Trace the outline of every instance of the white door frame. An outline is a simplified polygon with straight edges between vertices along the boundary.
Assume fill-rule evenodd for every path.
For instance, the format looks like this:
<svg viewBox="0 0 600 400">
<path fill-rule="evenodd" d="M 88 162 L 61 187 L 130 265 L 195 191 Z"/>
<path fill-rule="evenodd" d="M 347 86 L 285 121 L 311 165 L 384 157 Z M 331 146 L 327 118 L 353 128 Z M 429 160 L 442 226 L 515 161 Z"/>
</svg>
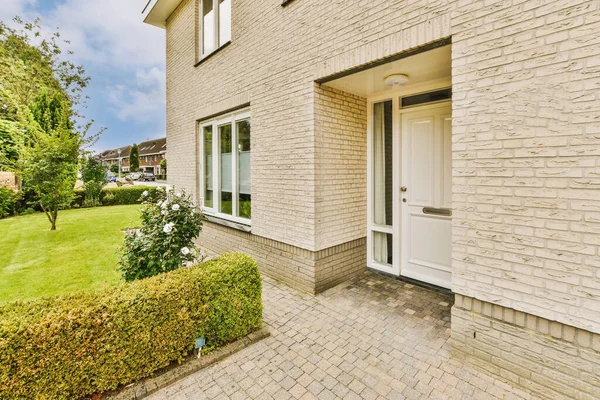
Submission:
<svg viewBox="0 0 600 400">
<path fill-rule="evenodd" d="M 414 85 L 380 94 L 367 97 L 367 235 L 367 267 L 399 277 L 401 273 L 401 233 L 402 229 L 401 218 L 401 194 L 400 190 L 402 174 L 401 163 L 401 118 L 403 112 L 416 109 L 423 110 L 438 107 L 442 104 L 450 102 L 451 100 L 442 102 L 428 103 L 421 106 L 416 106 L 405 109 L 400 109 L 400 98 L 408 95 L 421 93 L 451 87 L 451 82 L 448 78 L 422 84 Z M 374 213 L 372 184 L 374 180 L 373 161 L 373 104 L 392 100 L 393 148 L 393 183 L 392 187 L 393 207 L 393 226 L 378 226 L 374 224 L 373 219 Z M 373 255 L 373 232 L 379 232 L 392 234 L 394 243 L 392 257 L 392 265 L 384 264 L 375 261 Z"/>
</svg>

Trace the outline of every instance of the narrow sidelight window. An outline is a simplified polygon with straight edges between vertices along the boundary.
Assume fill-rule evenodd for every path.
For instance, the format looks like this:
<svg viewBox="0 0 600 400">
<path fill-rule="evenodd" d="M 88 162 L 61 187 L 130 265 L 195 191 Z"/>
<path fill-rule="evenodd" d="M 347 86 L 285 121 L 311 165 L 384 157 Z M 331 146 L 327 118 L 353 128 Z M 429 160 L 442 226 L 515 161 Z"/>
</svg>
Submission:
<svg viewBox="0 0 600 400">
<path fill-rule="evenodd" d="M 392 229 L 393 221 L 393 193 L 392 189 L 393 181 L 393 153 L 392 104 L 391 100 L 374 104 L 373 111 L 373 135 L 372 139 L 373 147 L 373 185 L 372 189 L 373 199 L 372 219 L 374 224 L 372 228 L 373 232 L 372 242 L 373 246 L 372 252 L 374 261 L 384 264 L 392 265 L 393 236 L 388 231 Z"/>
</svg>

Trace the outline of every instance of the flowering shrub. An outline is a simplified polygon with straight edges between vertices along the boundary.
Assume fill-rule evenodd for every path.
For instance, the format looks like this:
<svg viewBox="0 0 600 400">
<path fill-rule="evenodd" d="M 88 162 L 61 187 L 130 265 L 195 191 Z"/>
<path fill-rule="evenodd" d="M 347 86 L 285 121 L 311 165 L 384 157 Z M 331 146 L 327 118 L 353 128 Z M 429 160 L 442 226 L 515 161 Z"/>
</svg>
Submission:
<svg viewBox="0 0 600 400">
<path fill-rule="evenodd" d="M 143 191 L 142 198 L 141 220 L 142 224 L 141 229 L 126 234 L 121 260 L 120 270 L 124 279 L 128 281 L 145 278 L 176 269 L 186 264 L 200 261 L 202 257 L 192 241 L 199 236 L 202 225 L 200 212 L 193 203 L 190 197 L 183 192 L 161 189 L 152 191 Z"/>
</svg>

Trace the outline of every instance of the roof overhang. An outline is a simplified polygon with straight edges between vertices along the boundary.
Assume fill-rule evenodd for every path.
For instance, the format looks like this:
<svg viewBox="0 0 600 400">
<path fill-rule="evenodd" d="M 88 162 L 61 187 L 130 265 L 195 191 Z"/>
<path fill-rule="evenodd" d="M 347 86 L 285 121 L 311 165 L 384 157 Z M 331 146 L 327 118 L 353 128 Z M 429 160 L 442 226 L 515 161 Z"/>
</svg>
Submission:
<svg viewBox="0 0 600 400">
<path fill-rule="evenodd" d="M 166 28 L 166 21 L 168 18 L 182 1 L 183 0 L 149 0 L 142 12 L 144 24 L 145 23 L 156 26 L 162 28 Z"/>
</svg>

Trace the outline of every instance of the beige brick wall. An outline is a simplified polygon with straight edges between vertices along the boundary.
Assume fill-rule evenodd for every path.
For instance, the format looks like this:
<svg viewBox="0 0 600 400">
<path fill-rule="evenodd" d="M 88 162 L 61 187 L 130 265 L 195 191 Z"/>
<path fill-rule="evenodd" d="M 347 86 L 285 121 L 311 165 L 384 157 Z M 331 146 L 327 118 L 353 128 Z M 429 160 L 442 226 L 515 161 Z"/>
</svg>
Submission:
<svg viewBox="0 0 600 400">
<path fill-rule="evenodd" d="M 323 154 L 329 145 L 319 138 L 318 128 L 325 125 L 315 117 L 315 110 L 324 105 L 314 102 L 322 91 L 313 84 L 315 79 L 445 37 L 449 36 L 449 3 L 440 0 L 348 2 L 343 4 L 313 0 L 295 1 L 283 9 L 279 0 L 260 1 L 233 0 L 232 44 L 199 66 L 195 68 L 195 0 L 184 0 L 167 21 L 167 124 L 169 155 L 169 180 L 175 185 L 197 192 L 197 146 L 195 121 L 237 103 L 249 102 L 252 115 L 252 163 L 253 211 L 252 232 L 257 235 L 313 251 L 346 241 L 365 237 L 365 221 L 358 220 L 355 207 L 331 207 L 330 200 L 321 196 L 326 193 L 340 194 L 340 187 L 329 187 L 330 181 L 314 179 L 330 166 L 316 163 L 316 153 Z M 349 130 L 349 141 L 363 140 Z M 341 128 L 336 132 L 324 132 L 332 138 L 340 134 Z M 358 182 L 363 179 L 364 172 L 359 172 Z M 324 208 L 335 215 L 325 215 Z"/>
<path fill-rule="evenodd" d="M 315 101 L 315 186 L 316 246 L 318 250 L 340 244 L 366 236 L 367 158 L 366 126 L 367 118 L 367 106 L 366 99 L 323 86 L 316 88 Z"/>
<path fill-rule="evenodd" d="M 452 21 L 453 55 L 453 208 L 453 288 L 455 292 L 595 332 L 600 333 L 600 176 L 600 17 L 600 2 L 575 0 L 547 1 L 516 1 L 466 2 L 455 11 Z"/>
<path fill-rule="evenodd" d="M 579 399 L 591 400 L 600 398 L 600 335 L 511 309 L 463 296 L 457 294 L 455 305 L 452 310 L 452 346 L 453 356 L 509 383 L 521 387 L 542 398 L 556 400 Z"/>
<path fill-rule="evenodd" d="M 358 172 L 357 182 L 348 182 L 353 192 L 345 194 L 340 183 L 351 175 L 341 164 L 349 149 L 336 147 L 333 160 L 323 159 L 346 128 L 328 118 L 337 94 L 315 86 L 314 80 L 383 58 L 452 35 L 454 220 L 453 241 L 454 290 L 458 293 L 598 333 L 600 327 L 600 122 L 599 1 L 584 0 L 413 1 L 325 2 L 314 0 L 298 0 L 283 9 L 278 0 L 259 2 L 233 0 L 233 40 L 229 47 L 195 68 L 195 0 L 184 0 L 167 23 L 167 124 L 171 182 L 197 191 L 197 153 L 195 120 L 239 104 L 250 103 L 252 115 L 253 213 L 252 231 L 255 236 L 314 252 L 344 241 L 362 240 L 365 222 L 356 217 L 356 207 L 335 207 L 336 196 L 346 195 L 349 203 L 359 198 L 360 154 L 355 154 L 352 166 Z M 362 106 L 357 98 L 347 116 L 355 120 Z M 351 128 L 345 137 L 358 145 L 363 139 Z M 338 180 L 324 179 L 334 169 Z"/>
</svg>

